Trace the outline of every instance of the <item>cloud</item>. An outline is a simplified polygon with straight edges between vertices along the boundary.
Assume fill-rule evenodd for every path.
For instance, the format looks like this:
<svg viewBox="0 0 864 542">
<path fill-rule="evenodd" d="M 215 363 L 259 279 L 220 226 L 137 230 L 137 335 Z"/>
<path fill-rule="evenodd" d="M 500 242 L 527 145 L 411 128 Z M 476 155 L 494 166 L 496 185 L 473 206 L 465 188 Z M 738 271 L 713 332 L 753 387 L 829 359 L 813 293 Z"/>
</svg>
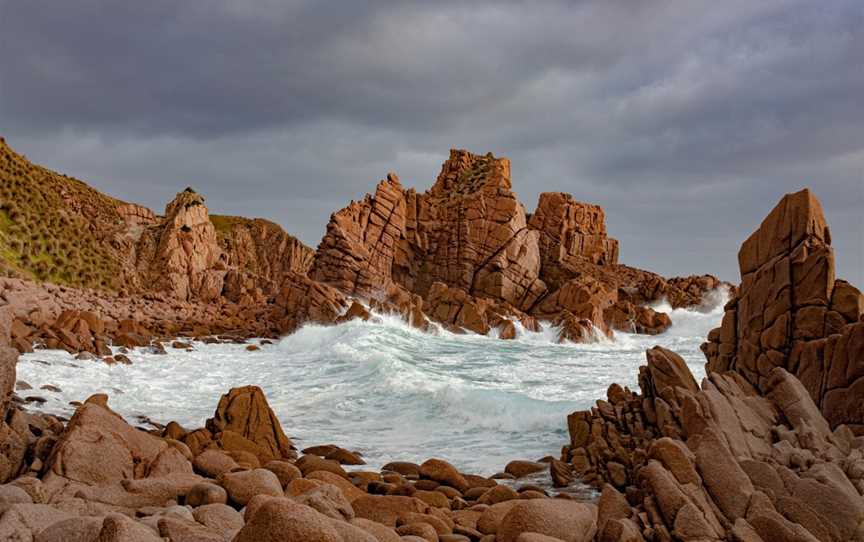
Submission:
<svg viewBox="0 0 864 542">
<path fill-rule="evenodd" d="M 12 145 L 36 161 L 82 178 L 108 192 L 158 208 L 189 183 L 205 193 L 214 211 L 273 218 L 312 246 L 318 242 L 330 213 L 369 190 L 390 170 L 396 170 L 406 185 L 428 188 L 451 146 L 508 155 L 513 162 L 514 186 L 530 212 L 540 191 L 562 190 L 605 206 L 610 232 L 622 241 L 622 260 L 667 274 L 710 272 L 735 280 L 737 247 L 783 194 L 809 184 L 823 201 L 833 231 L 840 275 L 864 284 L 864 231 L 859 210 L 864 202 L 864 76 L 859 55 L 864 48 L 864 5 L 854 0 L 819 3 L 800 1 L 710 1 L 388 2 L 148 2 L 127 4 L 90 0 L 70 4 L 35 0 L 20 4 L 0 3 L 0 129 Z"/>
</svg>

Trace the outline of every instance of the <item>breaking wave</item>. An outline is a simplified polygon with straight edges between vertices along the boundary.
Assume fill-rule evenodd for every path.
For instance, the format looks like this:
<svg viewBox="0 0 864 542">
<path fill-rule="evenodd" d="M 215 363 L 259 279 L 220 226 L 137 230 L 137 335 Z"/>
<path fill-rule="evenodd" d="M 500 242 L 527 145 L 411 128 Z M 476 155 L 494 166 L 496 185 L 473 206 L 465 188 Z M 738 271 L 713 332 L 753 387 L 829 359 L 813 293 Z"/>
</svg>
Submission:
<svg viewBox="0 0 864 542">
<path fill-rule="evenodd" d="M 194 343 L 194 352 L 168 348 L 168 356 L 132 352 L 132 365 L 107 366 L 102 363 L 76 360 L 64 351 L 41 351 L 21 357 L 17 377 L 34 387 L 18 393 L 23 396 L 37 395 L 47 400 L 37 408 L 67 415 L 73 411 L 68 401 L 81 401 L 93 393 L 107 392 L 111 406 L 134 424 L 140 415 L 165 423 L 173 419 L 188 427 L 200 426 L 212 414 L 220 395 L 233 386 L 252 384 L 262 386 L 285 429 L 300 447 L 333 442 L 361 452 L 373 468 L 391 460 L 419 461 L 434 456 L 446 458 L 465 471 L 489 474 L 501 470 L 510 459 L 557 455 L 567 439 L 566 414 L 591 407 L 613 381 L 636 388 L 637 367 L 644 362 L 644 350 L 659 343 L 682 355 L 698 379 L 704 375 L 704 357 L 698 348 L 710 329 L 719 325 L 726 294 L 718 291 L 706 308 L 673 310 L 663 302 L 654 307 L 669 313 L 674 325 L 658 337 L 618 333 L 614 340 L 579 345 L 554 343 L 557 330 L 550 327 L 534 333 L 517 326 L 517 339 L 510 341 L 470 334 L 460 335 L 441 330 L 431 335 L 411 328 L 395 316 L 377 315 L 373 322 L 352 321 L 339 326 L 307 325 L 288 337 L 250 353 L 243 345 Z M 38 389 L 47 383 L 61 388 L 60 393 Z"/>
</svg>

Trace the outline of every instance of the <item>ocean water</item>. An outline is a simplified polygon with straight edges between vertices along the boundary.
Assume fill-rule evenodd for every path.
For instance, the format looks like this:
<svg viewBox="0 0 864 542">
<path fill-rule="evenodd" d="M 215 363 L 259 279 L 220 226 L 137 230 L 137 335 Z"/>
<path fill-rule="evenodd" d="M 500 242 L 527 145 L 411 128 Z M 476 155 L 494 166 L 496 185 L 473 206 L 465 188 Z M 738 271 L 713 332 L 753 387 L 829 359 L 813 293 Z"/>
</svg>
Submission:
<svg viewBox="0 0 864 542">
<path fill-rule="evenodd" d="M 667 305 L 656 308 L 669 312 L 674 325 L 664 335 L 648 336 L 617 333 L 615 339 L 588 344 L 556 344 L 554 328 L 532 333 L 520 328 L 517 340 L 505 341 L 490 337 L 439 332 L 431 335 L 408 327 L 396 316 L 377 315 L 374 322 L 353 321 L 339 326 L 309 325 L 271 345 L 262 345 L 260 351 L 247 352 L 244 345 L 195 343 L 193 352 L 168 348 L 168 355 L 131 352 L 132 365 L 108 366 L 101 362 L 76 360 L 66 352 L 41 350 L 20 358 L 17 377 L 34 387 L 17 393 L 23 397 L 38 395 L 48 401 L 33 408 L 67 416 L 74 412 L 68 401 L 81 401 L 97 391 L 110 394 L 109 405 L 133 424 L 143 415 L 163 424 L 174 419 L 189 429 L 201 426 L 212 415 L 221 394 L 235 386 L 254 384 L 263 388 L 285 431 L 300 448 L 316 444 L 334 443 L 361 453 L 372 468 L 393 460 L 422 461 L 430 457 L 445 458 L 464 471 L 487 475 L 500 471 L 511 459 L 538 459 L 547 455 L 559 456 L 561 446 L 567 442 L 566 415 L 572 411 L 591 407 L 614 381 L 636 389 L 638 366 L 645 363 L 645 349 L 660 344 L 681 354 L 699 380 L 704 376 L 704 357 L 698 348 L 710 329 L 720 324 L 725 293 L 718 291 L 704 308 L 671 310 Z M 48 384 L 61 388 L 60 393 L 39 389 Z"/>
</svg>

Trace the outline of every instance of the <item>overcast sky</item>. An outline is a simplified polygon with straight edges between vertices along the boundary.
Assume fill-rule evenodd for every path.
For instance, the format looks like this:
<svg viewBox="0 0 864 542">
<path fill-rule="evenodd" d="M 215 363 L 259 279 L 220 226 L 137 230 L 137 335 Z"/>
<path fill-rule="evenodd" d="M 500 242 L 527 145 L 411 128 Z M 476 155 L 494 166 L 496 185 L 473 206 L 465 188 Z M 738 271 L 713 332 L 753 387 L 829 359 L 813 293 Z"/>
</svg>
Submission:
<svg viewBox="0 0 864 542">
<path fill-rule="evenodd" d="M 864 1 L 779 1 L 773 0 L 567 1 L 291 2 L 189 1 L 0 1 L 0 135 L 35 162 L 82 179 L 108 193 L 158 209 L 188 184 L 206 195 L 211 212 L 270 218 L 313 247 L 319 242 L 330 213 L 371 190 L 388 171 L 397 171 L 404 185 L 428 189 L 452 146 L 510 157 L 515 190 L 531 213 L 541 191 L 563 191 L 605 207 L 609 232 L 621 241 L 621 261 L 670 275 L 710 272 L 737 281 L 737 248 L 783 194 L 810 185 L 822 202 L 832 229 L 840 277 L 864 283 Z"/>
</svg>

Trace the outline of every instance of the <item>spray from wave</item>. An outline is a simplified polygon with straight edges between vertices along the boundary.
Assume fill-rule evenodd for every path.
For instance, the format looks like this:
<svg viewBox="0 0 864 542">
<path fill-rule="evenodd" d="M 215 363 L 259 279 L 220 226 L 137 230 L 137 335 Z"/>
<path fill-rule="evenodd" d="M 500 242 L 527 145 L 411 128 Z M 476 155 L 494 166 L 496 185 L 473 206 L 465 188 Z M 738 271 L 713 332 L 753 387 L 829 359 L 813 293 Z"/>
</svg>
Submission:
<svg viewBox="0 0 864 542">
<path fill-rule="evenodd" d="M 557 330 L 549 326 L 536 333 L 517 326 L 517 339 L 510 341 L 470 334 L 461 335 L 442 330 L 430 335 L 411 328 L 395 316 L 378 314 L 370 323 L 356 320 L 337 326 L 308 325 L 273 345 L 262 345 L 260 351 L 247 352 L 244 345 L 196 343 L 194 351 L 168 349 L 168 356 L 132 352 L 133 365 L 123 366 L 76 360 L 62 351 L 41 351 L 21 357 L 17 376 L 37 388 L 21 395 L 39 395 L 48 400 L 40 408 L 52 412 L 71 413 L 70 401 L 79 401 L 96 392 L 109 392 L 112 407 L 132 421 L 141 414 L 163 422 L 175 420 L 188 427 L 200 426 L 213 411 L 220 395 L 233 386 L 254 384 L 262 387 L 286 430 L 300 447 L 332 442 L 360 451 L 373 468 L 392 460 L 420 461 L 435 456 L 447 459 L 465 471 L 491 475 L 513 458 L 535 459 L 558 452 L 567 439 L 566 414 L 591 407 L 613 381 L 635 388 L 637 372 L 647 348 L 659 344 L 679 352 L 699 379 L 704 373 L 704 357 L 698 348 L 710 329 L 719 324 L 727 294 L 719 291 L 709 304 L 696 309 L 674 309 L 660 302 L 655 308 L 669 313 L 674 325 L 662 335 L 650 336 L 616 333 L 615 340 L 581 344 L 556 344 Z M 61 387 L 60 394 L 37 389 L 45 383 Z"/>
</svg>

